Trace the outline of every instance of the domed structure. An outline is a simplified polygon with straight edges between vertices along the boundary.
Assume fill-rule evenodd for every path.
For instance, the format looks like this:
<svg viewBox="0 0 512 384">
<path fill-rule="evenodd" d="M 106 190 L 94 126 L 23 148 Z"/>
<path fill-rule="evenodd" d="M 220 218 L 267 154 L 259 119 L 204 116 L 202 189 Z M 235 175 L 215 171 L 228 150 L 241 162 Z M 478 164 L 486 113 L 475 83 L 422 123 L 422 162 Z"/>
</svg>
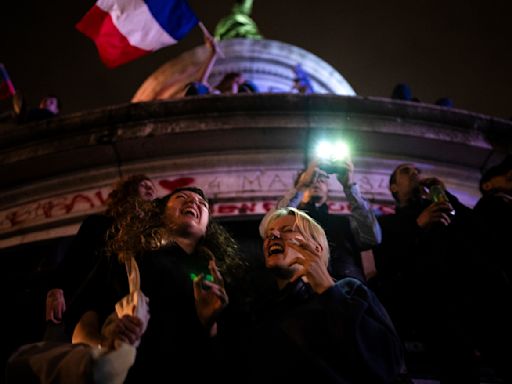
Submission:
<svg viewBox="0 0 512 384">
<path fill-rule="evenodd" d="M 315 93 L 326 93 L 351 96 L 356 94 L 353 89 L 340 73 L 322 59 L 299 47 L 273 40 L 229 39 L 220 42 L 220 48 L 224 54 L 224 58 L 219 58 L 216 63 L 209 78 L 211 84 L 217 84 L 225 74 L 231 72 L 238 72 L 243 74 L 245 78 L 255 83 L 261 92 L 291 92 L 293 81 L 296 76 L 294 70 L 295 66 L 299 63 L 309 76 Z"/>
<path fill-rule="evenodd" d="M 234 72 L 242 74 L 246 80 L 250 81 L 256 85 L 260 92 L 267 93 L 288 93 L 292 91 L 296 75 L 295 67 L 299 64 L 308 75 L 315 93 L 325 93 L 343 95 L 355 95 L 354 90 L 341 74 L 326 62 L 317 56 L 299 47 L 273 40 L 236 38 L 217 42 L 222 55 L 215 62 L 208 79 L 209 84 L 218 84 L 225 74 Z M 132 100 L 134 102 L 149 101 L 159 99 L 168 99 L 183 96 L 187 83 L 194 80 L 199 80 L 197 74 L 208 59 L 208 48 L 204 46 L 199 46 L 167 62 L 148 77 L 135 94 Z"/>
</svg>

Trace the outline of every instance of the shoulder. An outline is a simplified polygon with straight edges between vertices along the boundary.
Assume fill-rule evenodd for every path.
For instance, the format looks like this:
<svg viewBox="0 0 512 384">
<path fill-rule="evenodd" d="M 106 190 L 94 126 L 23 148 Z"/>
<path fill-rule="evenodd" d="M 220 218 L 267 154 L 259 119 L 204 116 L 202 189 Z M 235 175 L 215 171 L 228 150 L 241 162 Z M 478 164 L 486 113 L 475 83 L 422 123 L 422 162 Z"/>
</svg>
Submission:
<svg viewBox="0 0 512 384">
<path fill-rule="evenodd" d="M 102 214 L 94 214 L 86 217 L 83 221 L 80 227 L 80 230 L 83 230 L 85 228 L 104 229 L 109 227 L 112 223 L 112 218 Z"/>
<path fill-rule="evenodd" d="M 334 285 L 345 292 L 350 295 L 354 290 L 360 289 L 367 290 L 367 289 L 366 285 L 359 280 L 351 277 L 347 277 L 339 280 Z"/>
<path fill-rule="evenodd" d="M 512 200 L 510 196 L 502 193 L 493 193 L 495 194 L 490 194 L 482 197 L 477 203 L 474 208 L 475 213 L 485 209 L 489 209 L 501 207 L 511 206 L 512 204 L 511 202 Z"/>
<path fill-rule="evenodd" d="M 77 236 L 90 238 L 91 237 L 97 238 L 99 237 L 103 238 L 103 237 L 109 229 L 112 223 L 112 219 L 104 215 L 99 214 L 95 214 L 89 216 L 85 218 L 81 224 L 77 233 Z"/>
<path fill-rule="evenodd" d="M 370 294 L 370 292 L 367 286 L 359 280 L 351 277 L 347 277 L 341 279 L 336 282 L 332 288 L 332 292 L 335 296 L 342 297 L 347 299 L 356 298 L 356 297 L 361 299 L 366 300 Z"/>
<path fill-rule="evenodd" d="M 42 120 L 54 117 L 55 115 L 54 113 L 44 108 L 33 108 L 27 112 L 27 114 L 26 118 L 27 122 L 36 121 Z"/>
</svg>

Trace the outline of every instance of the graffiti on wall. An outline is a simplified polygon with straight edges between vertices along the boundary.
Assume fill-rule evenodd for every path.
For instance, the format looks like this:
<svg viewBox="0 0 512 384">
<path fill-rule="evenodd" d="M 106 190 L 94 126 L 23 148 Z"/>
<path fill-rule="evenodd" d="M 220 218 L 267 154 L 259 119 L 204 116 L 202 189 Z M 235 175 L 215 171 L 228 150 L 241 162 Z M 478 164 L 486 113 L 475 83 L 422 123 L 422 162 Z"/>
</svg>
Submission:
<svg viewBox="0 0 512 384">
<path fill-rule="evenodd" d="M 163 196 L 176 188 L 194 185 L 202 188 L 213 201 L 212 212 L 214 216 L 225 216 L 263 214 L 274 207 L 277 200 L 290 188 L 297 174 L 297 170 L 289 170 L 269 171 L 251 171 L 198 173 L 191 175 L 180 175 L 169 177 L 154 178 L 159 196 Z M 5 210 L 0 211 L 0 233 L 62 220 L 98 212 L 104 209 L 111 188 L 106 187 L 98 189 L 88 190 L 42 199 Z M 386 176 L 366 174 L 356 179 L 363 193 L 371 200 L 376 197 L 381 201 L 388 199 L 387 183 Z M 346 201 L 341 201 L 344 196 L 339 183 L 332 177 L 329 182 L 330 194 L 333 199 L 329 207 L 332 213 L 347 213 L 350 209 Z M 378 205 L 373 208 L 386 212 L 389 208 L 390 204 Z"/>
</svg>

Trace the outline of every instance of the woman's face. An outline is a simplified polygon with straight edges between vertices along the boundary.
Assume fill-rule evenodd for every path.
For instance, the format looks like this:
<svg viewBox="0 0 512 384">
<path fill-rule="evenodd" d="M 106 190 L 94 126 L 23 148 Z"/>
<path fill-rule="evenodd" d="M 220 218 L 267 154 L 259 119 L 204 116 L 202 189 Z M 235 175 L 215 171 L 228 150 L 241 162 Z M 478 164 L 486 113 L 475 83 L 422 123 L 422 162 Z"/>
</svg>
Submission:
<svg viewBox="0 0 512 384">
<path fill-rule="evenodd" d="M 156 196 L 156 191 L 154 185 L 151 181 L 146 179 L 147 180 L 143 180 L 139 183 L 138 190 L 140 197 L 144 200 L 149 201 L 153 200 Z"/>
<path fill-rule="evenodd" d="M 297 230 L 295 222 L 295 216 L 291 215 L 285 215 L 269 223 L 265 232 L 264 245 L 265 266 L 270 269 L 275 269 L 288 274 L 293 275 L 298 268 L 302 268 L 296 261 L 297 257 L 301 257 L 299 253 L 287 245 L 290 242 L 297 244 L 297 240 L 304 241 L 304 236 Z"/>
<path fill-rule="evenodd" d="M 171 196 L 167 203 L 165 213 L 168 224 L 176 231 L 178 235 L 192 235 L 198 238 L 202 237 L 206 234 L 206 230 L 209 220 L 209 205 L 201 196 L 191 191 L 181 191 Z"/>
</svg>

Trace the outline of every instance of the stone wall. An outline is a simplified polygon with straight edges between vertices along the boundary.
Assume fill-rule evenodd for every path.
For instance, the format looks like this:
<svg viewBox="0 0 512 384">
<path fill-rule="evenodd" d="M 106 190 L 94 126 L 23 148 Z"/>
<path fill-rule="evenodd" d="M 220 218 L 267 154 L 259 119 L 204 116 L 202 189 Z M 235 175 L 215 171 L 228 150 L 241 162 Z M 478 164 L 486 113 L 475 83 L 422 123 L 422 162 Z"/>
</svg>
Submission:
<svg viewBox="0 0 512 384">
<path fill-rule="evenodd" d="M 477 185 L 482 169 L 500 160 L 511 147 L 512 122 L 427 104 L 403 102 L 385 99 L 330 95 L 254 94 L 231 96 L 213 95 L 176 100 L 126 104 L 62 117 L 44 122 L 15 126 L 1 126 L 0 134 L 0 248 L 47 238 L 72 234 L 85 215 L 101 210 L 111 185 L 121 176 L 144 172 L 156 181 L 160 195 L 182 184 L 201 186 L 214 201 L 214 216 L 261 215 L 288 189 L 297 173 L 307 162 L 309 146 L 318 138 L 335 135 L 350 142 L 358 183 L 377 211 L 385 211 L 393 206 L 387 186 L 390 171 L 401 162 L 415 162 L 427 173 L 443 178 L 450 190 L 471 206 L 479 196 Z M 330 182 L 333 209 L 343 214 L 347 209 L 340 186 L 333 178 Z"/>
</svg>

